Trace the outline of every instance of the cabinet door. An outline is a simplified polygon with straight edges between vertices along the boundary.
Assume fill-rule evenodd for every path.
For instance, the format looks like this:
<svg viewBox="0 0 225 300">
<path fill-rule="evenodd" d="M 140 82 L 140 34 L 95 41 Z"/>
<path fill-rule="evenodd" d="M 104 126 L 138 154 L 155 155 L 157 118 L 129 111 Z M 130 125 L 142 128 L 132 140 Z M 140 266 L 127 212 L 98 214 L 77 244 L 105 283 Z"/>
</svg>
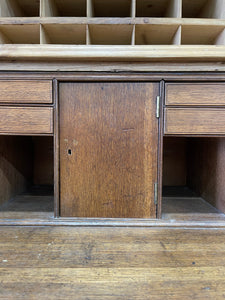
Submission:
<svg viewBox="0 0 225 300">
<path fill-rule="evenodd" d="M 93 217 L 116 218 L 156 218 L 156 209 L 154 203 L 154 184 L 157 180 L 157 156 L 158 134 L 158 122 L 155 115 L 156 109 L 156 99 L 159 89 L 158 83 L 126 83 L 115 82 L 111 83 L 60 83 L 59 89 L 60 147 L 60 216 L 65 217 Z"/>
</svg>

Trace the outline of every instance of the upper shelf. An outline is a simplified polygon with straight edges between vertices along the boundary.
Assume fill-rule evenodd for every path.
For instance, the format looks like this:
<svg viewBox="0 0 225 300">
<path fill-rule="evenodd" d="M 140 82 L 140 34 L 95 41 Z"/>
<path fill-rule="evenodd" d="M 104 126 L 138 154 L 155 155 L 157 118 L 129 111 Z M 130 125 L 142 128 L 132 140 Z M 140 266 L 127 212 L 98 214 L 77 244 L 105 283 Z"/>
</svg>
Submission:
<svg viewBox="0 0 225 300">
<path fill-rule="evenodd" d="M 122 18 L 133 17 L 148 17 L 153 18 L 157 17 L 176 18 L 202 18 L 225 19 L 225 0 L 0 0 L 0 17 L 101 17 L 106 18 L 117 17 Z"/>
<path fill-rule="evenodd" d="M 225 0 L 0 0 L 0 58 L 36 57 L 45 59 L 45 53 L 49 57 L 81 58 L 86 57 L 91 59 L 95 57 L 109 59 L 118 59 L 133 58 L 138 60 L 145 59 L 165 59 L 191 57 L 201 59 L 200 54 L 207 60 L 216 58 L 225 60 L 225 12 Z M 166 55 L 169 48 L 170 56 Z"/>
</svg>

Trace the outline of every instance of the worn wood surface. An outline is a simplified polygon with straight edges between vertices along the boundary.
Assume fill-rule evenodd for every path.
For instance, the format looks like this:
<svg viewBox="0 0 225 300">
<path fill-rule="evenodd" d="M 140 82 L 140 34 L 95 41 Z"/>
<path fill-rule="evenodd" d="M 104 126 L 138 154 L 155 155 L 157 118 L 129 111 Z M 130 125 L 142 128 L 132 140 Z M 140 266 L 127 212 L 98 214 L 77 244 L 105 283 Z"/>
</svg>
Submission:
<svg viewBox="0 0 225 300">
<path fill-rule="evenodd" d="M 52 81 L 41 81 L 33 80 L 35 81 L 21 80 L 0 80 L 0 103 L 32 103 L 52 103 Z"/>
<path fill-rule="evenodd" d="M 203 198 L 199 197 L 181 197 L 175 196 L 177 197 L 163 197 L 162 202 L 162 219 L 167 220 L 172 220 L 177 221 L 181 220 L 189 222 L 198 221 L 206 222 L 209 221 L 225 221 L 225 215 L 207 202 Z"/>
<path fill-rule="evenodd" d="M 0 299 L 76 299 L 80 300 L 95 299 L 132 299 L 178 299 L 224 299 L 225 291 L 225 259 L 224 255 L 225 247 L 224 241 L 225 231 L 216 229 L 208 230 L 187 229 L 145 228 L 77 228 L 54 227 L 0 227 Z"/>
<path fill-rule="evenodd" d="M 0 133 L 27 134 L 48 134 L 53 133 L 53 109 L 49 107 L 5 107 L 2 106 L 0 109 Z"/>
<path fill-rule="evenodd" d="M 146 83 L 63 83 L 59 85 L 60 136 L 60 205 L 61 216 L 92 217 L 114 217 L 155 218 L 154 191 L 154 184 L 157 180 L 157 156 L 158 134 L 158 121 L 155 116 L 156 106 L 156 97 L 159 90 L 158 84 Z"/>
<path fill-rule="evenodd" d="M 189 156 L 188 160 L 189 170 L 188 182 L 189 186 L 210 203 L 223 212 L 225 212 L 225 187 L 224 183 L 225 169 L 225 138 L 206 138 L 204 139 L 194 139 L 190 141 L 189 148 Z"/>
<path fill-rule="evenodd" d="M 31 141 L 29 137 L 18 137 L 4 136 L 0 136 L 0 205 L 8 201 L 17 194 L 23 192 L 26 188 L 28 183 L 27 178 L 32 177 L 33 168 L 32 159 L 32 146 Z"/>
<path fill-rule="evenodd" d="M 217 106 L 225 106 L 225 84 L 223 83 L 217 84 L 219 83 L 196 83 L 198 84 L 190 83 L 167 83 L 165 87 L 165 104 L 167 105 L 192 106 L 196 105 L 197 106 L 210 106 L 208 105 Z"/>
<path fill-rule="evenodd" d="M 210 108 L 164 108 L 164 134 L 201 134 L 205 135 L 210 134 L 225 134 L 225 122 L 224 124 L 225 116 L 225 109 L 221 108 L 220 109 Z"/>
</svg>

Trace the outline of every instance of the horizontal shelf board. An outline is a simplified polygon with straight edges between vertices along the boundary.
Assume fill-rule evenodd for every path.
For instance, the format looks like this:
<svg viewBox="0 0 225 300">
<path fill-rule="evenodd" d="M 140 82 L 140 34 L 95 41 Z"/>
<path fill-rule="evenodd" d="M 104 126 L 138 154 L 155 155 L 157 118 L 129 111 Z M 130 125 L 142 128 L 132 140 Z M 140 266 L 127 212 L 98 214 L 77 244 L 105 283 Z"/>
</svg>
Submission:
<svg viewBox="0 0 225 300">
<path fill-rule="evenodd" d="M 193 46 L 187 45 L 181 46 L 171 45 L 167 46 L 161 45 L 157 46 L 141 45 L 132 46 L 128 45 L 127 46 L 97 45 L 65 45 L 67 46 L 59 45 L 0 45 L 0 59 L 39 59 L 46 60 L 50 59 L 65 60 L 98 60 L 100 59 L 106 61 L 127 61 L 131 60 L 134 61 L 168 61 L 172 59 L 175 61 L 225 61 L 225 46 L 198 46 L 200 45 Z"/>
<path fill-rule="evenodd" d="M 20 18 L 22 17 L 14 17 L 10 18 L 0 18 L 0 24 L 4 24 L 8 25 L 15 24 L 24 24 L 25 26 L 28 24 L 133 24 L 131 25 L 140 24 L 147 24 L 178 25 L 200 25 L 215 26 L 225 26 L 225 19 L 202 19 L 180 18 L 133 18 L 129 17 L 125 18 L 102 18 L 80 17 L 29 17 L 31 18 L 26 17 Z"/>
</svg>

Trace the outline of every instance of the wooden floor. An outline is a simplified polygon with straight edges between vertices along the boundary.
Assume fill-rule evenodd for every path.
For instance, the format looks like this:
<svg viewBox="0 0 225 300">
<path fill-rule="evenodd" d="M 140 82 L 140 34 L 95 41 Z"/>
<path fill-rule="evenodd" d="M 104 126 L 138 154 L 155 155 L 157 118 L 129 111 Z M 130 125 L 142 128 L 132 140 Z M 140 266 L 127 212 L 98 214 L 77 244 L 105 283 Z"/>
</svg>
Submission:
<svg viewBox="0 0 225 300">
<path fill-rule="evenodd" d="M 129 299 L 176 299 L 180 300 L 189 299 L 211 299 L 215 300 L 225 299 L 225 229 L 131 228 L 83 227 L 65 227 L 57 226 L 35 227 L 10 227 L 0 226 L 0 299 L 76 299 L 80 300 Z"/>
</svg>

